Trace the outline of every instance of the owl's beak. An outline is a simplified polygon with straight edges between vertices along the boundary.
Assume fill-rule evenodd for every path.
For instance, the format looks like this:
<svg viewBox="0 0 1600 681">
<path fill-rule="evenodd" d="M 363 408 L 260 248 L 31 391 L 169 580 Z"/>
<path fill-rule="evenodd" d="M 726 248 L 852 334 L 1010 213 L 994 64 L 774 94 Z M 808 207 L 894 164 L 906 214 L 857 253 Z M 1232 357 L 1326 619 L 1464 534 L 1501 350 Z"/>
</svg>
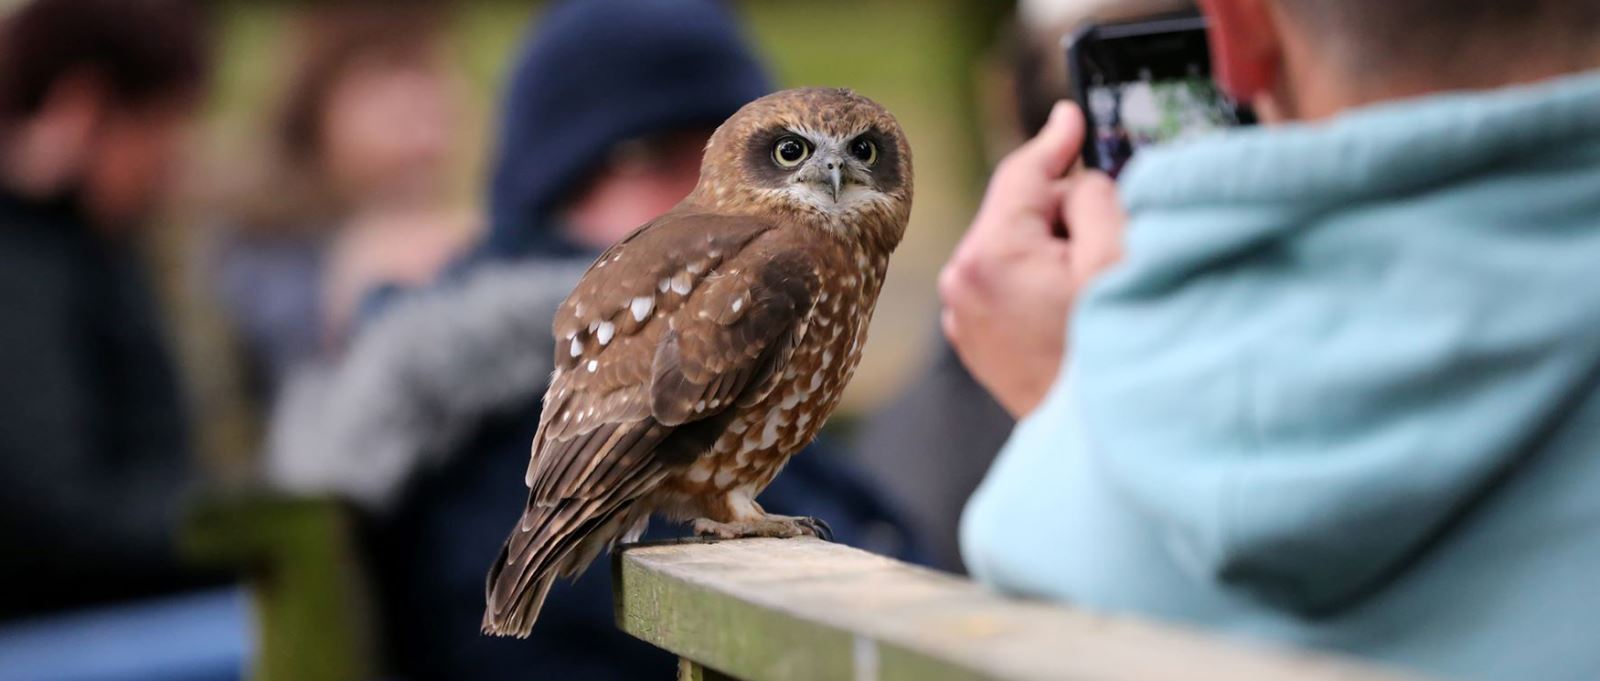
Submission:
<svg viewBox="0 0 1600 681">
<path fill-rule="evenodd" d="M 847 179 L 845 161 L 843 157 L 830 153 L 823 153 L 811 161 L 797 179 L 813 185 L 818 189 L 829 194 L 832 202 L 837 203 L 840 199 Z"/>
</svg>

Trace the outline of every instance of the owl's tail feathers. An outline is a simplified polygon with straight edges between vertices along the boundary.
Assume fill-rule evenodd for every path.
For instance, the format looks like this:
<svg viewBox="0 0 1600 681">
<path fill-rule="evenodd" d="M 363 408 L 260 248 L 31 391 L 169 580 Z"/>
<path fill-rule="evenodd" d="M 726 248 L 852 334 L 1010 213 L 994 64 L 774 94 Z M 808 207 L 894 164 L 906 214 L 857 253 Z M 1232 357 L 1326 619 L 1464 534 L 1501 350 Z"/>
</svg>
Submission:
<svg viewBox="0 0 1600 681">
<path fill-rule="evenodd" d="M 512 531 L 490 570 L 486 586 L 487 605 L 481 629 L 486 634 L 524 638 L 529 635 L 552 584 L 561 574 L 558 549 L 570 548 L 571 531 L 566 531 L 564 514 L 553 508 L 530 504 L 523 517 Z"/>
<path fill-rule="evenodd" d="M 614 502 L 603 508 L 582 501 L 564 500 L 550 505 L 531 503 L 507 540 L 488 575 L 486 587 L 487 606 L 481 629 L 486 634 L 527 638 L 553 582 L 559 577 L 573 577 L 582 573 L 601 551 L 617 542 L 636 540 L 648 520 L 648 513 L 636 514 L 632 503 Z"/>
</svg>

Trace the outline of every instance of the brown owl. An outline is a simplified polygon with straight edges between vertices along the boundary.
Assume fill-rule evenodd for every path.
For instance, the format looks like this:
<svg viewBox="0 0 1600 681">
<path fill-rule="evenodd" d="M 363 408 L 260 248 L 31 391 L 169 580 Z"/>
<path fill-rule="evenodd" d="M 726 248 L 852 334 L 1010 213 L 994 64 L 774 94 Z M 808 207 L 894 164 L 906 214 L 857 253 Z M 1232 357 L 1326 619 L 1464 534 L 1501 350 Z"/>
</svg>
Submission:
<svg viewBox="0 0 1600 681">
<path fill-rule="evenodd" d="M 488 574 L 485 633 L 527 636 L 554 579 L 580 574 L 602 549 L 640 537 L 652 513 L 694 522 L 695 532 L 724 538 L 822 534 L 815 520 L 766 514 L 755 500 L 788 460 L 817 434 L 855 370 L 890 257 L 908 225 L 913 186 L 910 150 L 895 118 L 880 105 L 849 90 L 816 88 L 782 91 L 747 104 L 711 135 L 696 189 L 670 212 L 642 226 L 598 257 L 562 305 L 553 324 L 559 350 L 525 480 L 531 491 L 527 507 Z"/>
</svg>

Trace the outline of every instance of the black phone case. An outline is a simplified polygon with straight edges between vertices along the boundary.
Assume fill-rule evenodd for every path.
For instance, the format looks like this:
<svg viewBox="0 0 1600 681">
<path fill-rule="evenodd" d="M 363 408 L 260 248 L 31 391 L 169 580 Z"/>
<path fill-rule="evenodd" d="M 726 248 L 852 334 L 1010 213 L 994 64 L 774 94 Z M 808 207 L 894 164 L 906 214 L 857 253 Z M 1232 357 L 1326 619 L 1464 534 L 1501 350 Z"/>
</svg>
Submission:
<svg viewBox="0 0 1600 681">
<path fill-rule="evenodd" d="M 1208 23 L 1203 16 L 1193 11 L 1132 22 L 1089 25 L 1071 34 L 1063 40 L 1072 96 L 1083 112 L 1087 124 L 1082 157 L 1087 167 L 1100 169 L 1102 165 L 1094 140 L 1096 125 L 1089 101 L 1092 74 L 1088 64 L 1088 51 L 1103 42 L 1197 31 L 1204 32 Z M 1209 65 L 1209 54 L 1203 56 Z"/>
</svg>

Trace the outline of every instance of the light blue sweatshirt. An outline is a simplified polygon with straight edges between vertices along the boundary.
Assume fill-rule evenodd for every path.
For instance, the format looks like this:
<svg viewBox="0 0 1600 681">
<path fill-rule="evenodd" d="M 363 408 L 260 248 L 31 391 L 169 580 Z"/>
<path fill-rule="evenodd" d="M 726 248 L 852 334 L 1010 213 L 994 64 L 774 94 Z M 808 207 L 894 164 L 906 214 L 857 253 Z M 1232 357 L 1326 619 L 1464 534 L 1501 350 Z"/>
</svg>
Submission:
<svg viewBox="0 0 1600 681">
<path fill-rule="evenodd" d="M 1018 428 L 964 513 L 963 554 L 977 578 L 1008 591 L 1181 622 L 1240 636 L 1348 652 L 1445 678 L 1550 681 L 1600 678 L 1600 72 L 1501 91 L 1440 96 L 1362 109 L 1323 124 L 1255 129 L 1141 154 L 1124 177 L 1121 196 L 1131 216 L 1124 260 L 1093 285 L 1072 317 L 1067 365 L 1044 403 Z"/>
</svg>

